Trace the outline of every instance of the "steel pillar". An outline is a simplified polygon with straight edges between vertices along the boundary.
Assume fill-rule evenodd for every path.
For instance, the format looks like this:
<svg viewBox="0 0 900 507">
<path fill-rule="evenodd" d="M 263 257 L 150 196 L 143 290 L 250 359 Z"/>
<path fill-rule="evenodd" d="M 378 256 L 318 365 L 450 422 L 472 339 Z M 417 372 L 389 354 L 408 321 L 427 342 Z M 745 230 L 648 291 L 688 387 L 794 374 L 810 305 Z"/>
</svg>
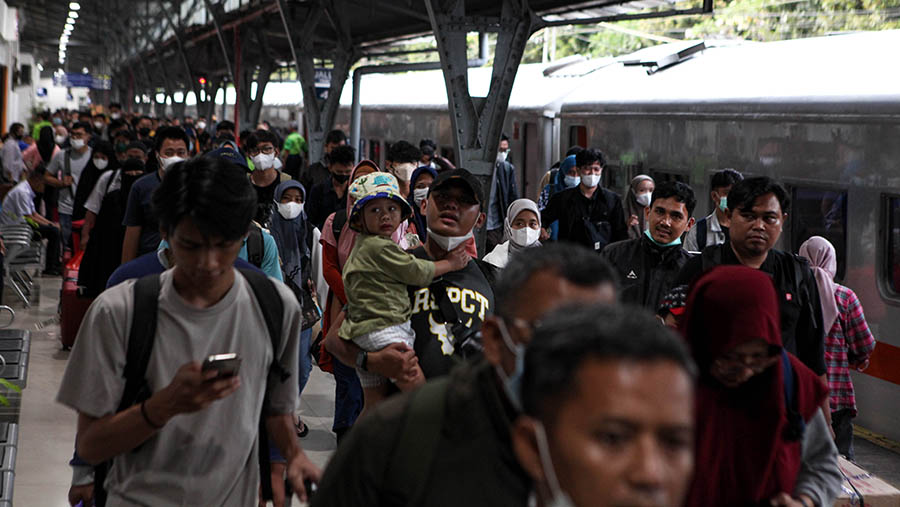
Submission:
<svg viewBox="0 0 900 507">
<path fill-rule="evenodd" d="M 317 98 L 315 88 L 315 66 L 312 51 L 312 43 L 314 31 L 324 12 L 328 11 L 329 17 L 339 23 L 343 18 L 335 11 L 333 5 L 323 6 L 320 1 L 311 3 L 300 33 L 304 35 L 299 44 L 295 44 L 290 28 L 285 0 L 276 0 L 277 5 L 289 44 L 303 92 L 304 108 L 304 117 L 307 127 L 307 138 L 309 153 L 309 160 L 313 162 L 322 159 L 325 135 L 333 127 L 339 104 L 339 100 L 351 66 L 359 58 L 359 51 L 353 46 L 345 26 L 335 26 L 339 46 L 329 55 L 333 63 L 331 80 L 327 98 L 323 101 Z"/>
<path fill-rule="evenodd" d="M 500 18 L 473 17 L 465 15 L 465 0 L 425 0 L 426 5 L 435 35 L 446 85 L 451 116 L 452 132 L 458 160 L 457 164 L 484 178 L 489 189 L 490 177 L 493 173 L 497 147 L 506 113 L 514 80 L 528 39 L 542 22 L 529 7 L 528 0 L 502 0 Z M 469 92 L 467 74 L 467 34 L 470 27 L 483 25 L 498 32 L 489 94 L 484 98 L 472 98 Z"/>
</svg>

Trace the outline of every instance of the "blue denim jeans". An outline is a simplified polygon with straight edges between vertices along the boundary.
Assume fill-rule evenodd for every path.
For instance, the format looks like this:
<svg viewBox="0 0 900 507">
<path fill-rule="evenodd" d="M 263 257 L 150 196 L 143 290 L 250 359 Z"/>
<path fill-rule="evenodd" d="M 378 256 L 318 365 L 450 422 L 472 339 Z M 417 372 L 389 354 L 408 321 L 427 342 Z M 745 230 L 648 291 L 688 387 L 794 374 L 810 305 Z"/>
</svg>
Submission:
<svg viewBox="0 0 900 507">
<path fill-rule="evenodd" d="M 299 393 L 301 395 L 308 381 L 312 368 L 312 359 L 310 355 L 310 349 L 312 334 L 312 329 L 311 328 L 301 332 L 299 348 L 299 370 L 298 374 L 299 388 Z"/>
<path fill-rule="evenodd" d="M 72 215 L 64 214 L 60 213 L 59 216 L 60 230 L 62 237 L 62 242 L 63 250 L 67 249 L 72 250 L 71 236 L 72 234 Z"/>
<path fill-rule="evenodd" d="M 363 407 L 363 392 L 355 369 L 340 362 L 337 358 L 333 358 L 333 366 L 335 381 L 335 409 L 333 427 L 333 431 L 349 429 L 355 422 Z"/>
</svg>

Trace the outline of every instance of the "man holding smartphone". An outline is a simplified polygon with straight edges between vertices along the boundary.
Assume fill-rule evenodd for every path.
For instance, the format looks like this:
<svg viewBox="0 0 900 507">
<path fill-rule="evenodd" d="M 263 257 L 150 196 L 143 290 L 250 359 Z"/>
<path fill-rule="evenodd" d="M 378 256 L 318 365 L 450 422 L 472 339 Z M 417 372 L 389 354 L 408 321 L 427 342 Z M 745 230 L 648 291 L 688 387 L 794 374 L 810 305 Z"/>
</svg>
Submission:
<svg viewBox="0 0 900 507">
<path fill-rule="evenodd" d="M 125 385 L 123 371 L 134 312 L 134 282 L 125 282 L 102 293 L 88 311 L 69 361 L 57 400 L 79 412 L 76 449 L 81 458 L 92 464 L 114 459 L 105 483 L 109 505 L 255 505 L 259 483 L 258 450 L 259 424 L 263 415 L 268 436 L 287 459 L 288 478 L 301 500 L 305 499 L 304 480 L 318 481 L 320 473 L 299 447 L 292 418 L 297 404 L 296 376 L 301 313 L 293 295 L 285 285 L 272 280 L 284 308 L 280 339 L 270 340 L 264 313 L 246 276 L 233 268 L 256 207 L 256 194 L 241 170 L 220 159 L 198 158 L 172 166 L 153 196 L 163 238 L 167 240 L 176 266 L 160 275 L 156 331 L 145 377 L 152 396 L 117 413 Z M 220 377 L 217 368 L 204 370 L 201 362 L 209 356 L 232 353 L 242 361 L 235 375 Z M 274 375 L 273 363 L 280 365 L 285 375 Z"/>
</svg>

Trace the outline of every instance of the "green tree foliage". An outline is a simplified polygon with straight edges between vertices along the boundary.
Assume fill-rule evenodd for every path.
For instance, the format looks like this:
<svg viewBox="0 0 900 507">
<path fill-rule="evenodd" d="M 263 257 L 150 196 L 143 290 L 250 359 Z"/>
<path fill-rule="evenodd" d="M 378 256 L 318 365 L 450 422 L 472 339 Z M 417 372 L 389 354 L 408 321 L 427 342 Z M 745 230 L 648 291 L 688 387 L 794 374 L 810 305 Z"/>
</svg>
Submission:
<svg viewBox="0 0 900 507">
<path fill-rule="evenodd" d="M 818 36 L 836 32 L 895 29 L 900 28 L 900 0 L 715 0 L 714 14 L 683 16 L 646 20 L 622 21 L 613 26 L 647 34 L 650 38 L 620 32 L 601 26 L 576 26 L 557 29 L 555 59 L 577 54 L 592 57 L 614 56 L 627 53 L 662 42 L 661 37 L 675 39 L 740 39 L 758 41 L 769 41 Z M 531 37 L 525 55 L 525 62 L 541 62 L 544 55 L 545 37 L 551 36 L 549 30 L 543 30 Z M 696 1 L 675 4 L 680 10 L 699 5 Z"/>
</svg>

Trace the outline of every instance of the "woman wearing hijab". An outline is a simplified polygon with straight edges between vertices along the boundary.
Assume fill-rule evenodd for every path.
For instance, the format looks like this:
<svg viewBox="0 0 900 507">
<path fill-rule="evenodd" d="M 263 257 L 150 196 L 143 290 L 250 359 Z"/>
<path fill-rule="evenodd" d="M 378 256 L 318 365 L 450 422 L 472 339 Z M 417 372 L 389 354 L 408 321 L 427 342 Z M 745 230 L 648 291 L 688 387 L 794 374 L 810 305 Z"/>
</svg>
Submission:
<svg viewBox="0 0 900 507">
<path fill-rule="evenodd" d="M 79 270 L 78 284 L 84 287 L 83 295 L 87 297 L 97 297 L 105 288 L 109 277 L 121 263 L 121 254 L 125 228 L 122 224 L 124 218 L 128 196 L 133 183 L 143 175 L 144 164 L 138 159 L 128 159 L 120 169 L 116 157 L 112 157 L 108 162 L 114 168 L 101 174 L 84 204 L 85 214 L 80 247 L 85 251 Z M 100 152 L 95 151 L 92 155 L 98 159 L 91 162 L 95 165 L 104 165 L 99 156 Z"/>
<path fill-rule="evenodd" d="M 529 199 L 519 199 L 510 203 L 504 223 L 504 242 L 498 245 L 483 258 L 484 262 L 500 270 L 504 269 L 511 255 L 528 248 L 540 246 L 541 244 L 539 240 L 541 227 L 540 214 L 537 204 Z"/>
<path fill-rule="evenodd" d="M 867 324 L 862 307 L 855 293 L 849 288 L 834 282 L 837 266 L 835 249 L 829 241 L 819 236 L 813 236 L 801 245 L 798 253 L 809 261 L 817 282 L 825 327 L 829 331 L 825 339 L 825 352 L 832 426 L 838 451 L 852 460 L 854 455 L 852 442 L 853 436 L 852 420 L 857 414 L 853 384 L 849 372 L 851 367 L 862 371 L 868 364 L 868 360 L 875 347 L 875 340 Z"/>
<path fill-rule="evenodd" d="M 113 146 L 110 142 L 101 140 L 96 142 L 91 152 L 91 159 L 85 167 L 78 181 L 77 187 L 75 192 L 72 219 L 74 221 L 82 220 L 85 216 L 86 211 L 84 205 L 91 194 L 102 173 L 115 171 L 120 166 Z"/>
<path fill-rule="evenodd" d="M 833 504 L 842 482 L 837 463 L 837 453 L 820 406 L 827 395 L 826 387 L 818 377 L 782 347 L 778 299 L 771 279 L 761 271 L 741 266 L 720 266 L 706 273 L 691 288 L 681 330 L 688 342 L 699 371 L 696 407 L 698 433 L 696 440 L 696 470 L 687 505 L 692 507 L 751 506 L 765 505 L 799 507 L 828 506 Z"/>
<path fill-rule="evenodd" d="M 410 193 L 408 197 L 408 201 L 413 210 L 413 214 L 411 218 L 411 225 L 418 236 L 420 243 L 423 244 L 427 241 L 427 228 L 425 216 L 422 212 L 421 204 L 427 197 L 430 186 L 437 177 L 437 171 L 430 166 L 419 166 L 412 174 L 410 180 Z"/>
<path fill-rule="evenodd" d="M 645 227 L 645 214 L 644 210 L 650 205 L 652 193 L 655 188 L 655 181 L 649 176 L 643 174 L 634 177 L 631 182 L 627 191 L 625 200 L 626 214 L 629 217 L 627 222 L 629 238 L 634 239 L 641 237 L 644 233 Z"/>
</svg>

